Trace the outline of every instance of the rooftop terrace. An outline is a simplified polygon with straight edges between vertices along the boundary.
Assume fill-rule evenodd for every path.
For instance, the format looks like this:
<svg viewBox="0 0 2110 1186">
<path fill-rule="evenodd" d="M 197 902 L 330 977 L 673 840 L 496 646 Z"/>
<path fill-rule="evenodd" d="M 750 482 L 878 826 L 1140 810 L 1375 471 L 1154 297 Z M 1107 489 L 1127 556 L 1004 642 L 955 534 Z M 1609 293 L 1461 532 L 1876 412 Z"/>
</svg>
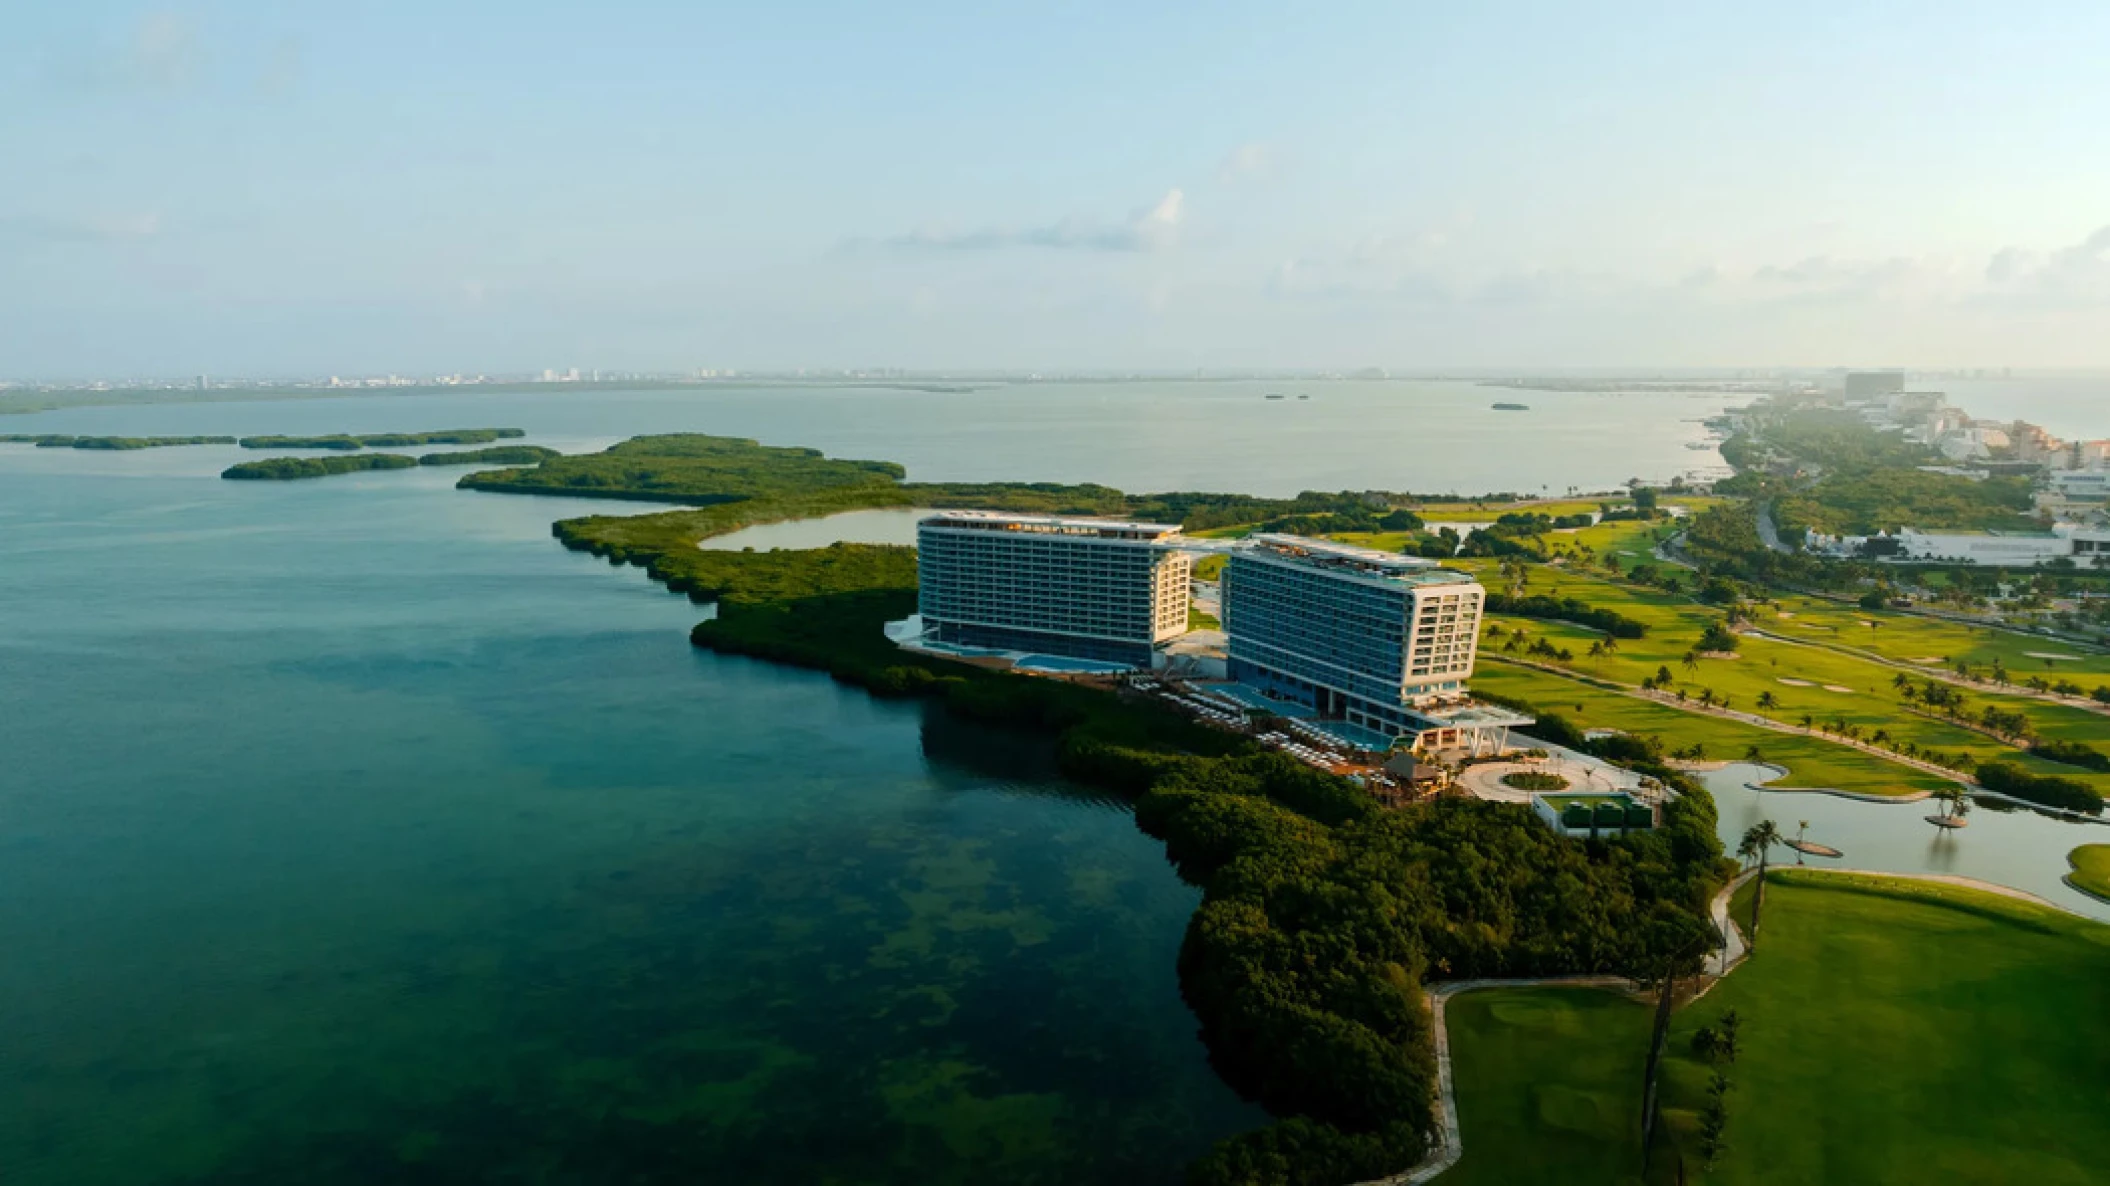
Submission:
<svg viewBox="0 0 2110 1186">
<path fill-rule="evenodd" d="M 999 512 L 968 510 L 956 510 L 936 513 L 920 521 L 919 525 L 961 529 L 1083 536 L 1116 539 L 1156 541 L 1179 535 L 1182 526 L 1175 524 L 1160 524 L 1100 518 L 1080 518 L 1010 514 Z"/>
<path fill-rule="evenodd" d="M 1284 534 L 1261 533 L 1248 538 L 1256 550 L 1308 567 L 1332 571 L 1344 571 L 1371 578 L 1414 584 L 1474 583 L 1476 578 L 1467 573 L 1442 567 L 1437 561 L 1324 540 Z"/>
</svg>

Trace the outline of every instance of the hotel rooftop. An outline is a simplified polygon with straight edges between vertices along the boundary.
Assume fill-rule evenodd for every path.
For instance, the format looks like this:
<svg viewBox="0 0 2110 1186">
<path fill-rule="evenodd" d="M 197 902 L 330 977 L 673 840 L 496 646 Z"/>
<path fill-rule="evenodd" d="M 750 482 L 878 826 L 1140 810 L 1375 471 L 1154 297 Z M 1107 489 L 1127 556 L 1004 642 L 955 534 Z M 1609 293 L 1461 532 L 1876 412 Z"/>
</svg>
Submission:
<svg viewBox="0 0 2110 1186">
<path fill-rule="evenodd" d="M 962 529 L 1093 537 L 1118 540 L 1157 541 L 1180 535 L 1181 526 L 1176 524 L 1159 524 L 1100 518 L 1018 515 L 986 511 L 962 510 L 936 512 L 921 521 L 923 525 Z"/>
<path fill-rule="evenodd" d="M 1350 574 L 1372 579 L 1415 585 L 1433 585 L 1476 582 L 1470 574 L 1443 567 L 1434 560 L 1293 535 L 1262 533 L 1249 537 L 1250 542 L 1274 556 L 1316 570 Z"/>
</svg>

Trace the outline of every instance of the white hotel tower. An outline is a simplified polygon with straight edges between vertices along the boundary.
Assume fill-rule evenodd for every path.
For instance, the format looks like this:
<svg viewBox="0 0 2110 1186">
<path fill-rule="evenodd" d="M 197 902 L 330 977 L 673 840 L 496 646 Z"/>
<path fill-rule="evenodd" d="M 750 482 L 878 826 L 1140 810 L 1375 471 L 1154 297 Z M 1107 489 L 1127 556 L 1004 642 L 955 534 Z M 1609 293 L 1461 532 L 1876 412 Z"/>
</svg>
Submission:
<svg viewBox="0 0 2110 1186">
<path fill-rule="evenodd" d="M 918 523 L 919 608 L 926 638 L 949 645 L 1043 653 L 1149 668 L 1155 646 L 1187 631 L 1192 557 L 1178 550 L 1180 528 L 1176 525 L 964 511 L 937 512 Z"/>
</svg>

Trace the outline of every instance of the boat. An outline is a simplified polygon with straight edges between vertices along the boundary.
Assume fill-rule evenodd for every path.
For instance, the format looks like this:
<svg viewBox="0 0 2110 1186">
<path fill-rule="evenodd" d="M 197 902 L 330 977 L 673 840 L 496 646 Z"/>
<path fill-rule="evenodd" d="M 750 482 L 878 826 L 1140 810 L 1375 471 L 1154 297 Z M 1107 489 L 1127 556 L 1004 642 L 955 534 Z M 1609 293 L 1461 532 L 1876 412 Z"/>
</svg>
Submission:
<svg viewBox="0 0 2110 1186">
<path fill-rule="evenodd" d="M 1530 410 L 1528 405 L 1510 402 L 1497 402 L 1492 405 L 1492 410 L 1509 411 L 1526 411 Z"/>
<path fill-rule="evenodd" d="M 1268 400 L 1280 400 L 1287 399 L 1285 395 L 1277 393 L 1267 393 L 1264 398 Z"/>
</svg>

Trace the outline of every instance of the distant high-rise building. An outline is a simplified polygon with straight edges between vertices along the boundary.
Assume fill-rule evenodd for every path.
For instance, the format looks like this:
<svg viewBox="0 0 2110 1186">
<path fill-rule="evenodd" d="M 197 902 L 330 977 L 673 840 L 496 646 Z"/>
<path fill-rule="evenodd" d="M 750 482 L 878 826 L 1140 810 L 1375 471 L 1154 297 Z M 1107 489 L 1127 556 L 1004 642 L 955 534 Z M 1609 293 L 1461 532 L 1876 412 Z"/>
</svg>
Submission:
<svg viewBox="0 0 2110 1186">
<path fill-rule="evenodd" d="M 1847 372 L 1844 381 L 1844 397 L 1849 402 L 1876 400 L 1906 391 L 1906 376 L 1903 370 Z"/>
<path fill-rule="evenodd" d="M 201 391 L 208 389 L 209 384 L 207 375 L 199 374 L 196 379 L 196 388 Z"/>
</svg>

